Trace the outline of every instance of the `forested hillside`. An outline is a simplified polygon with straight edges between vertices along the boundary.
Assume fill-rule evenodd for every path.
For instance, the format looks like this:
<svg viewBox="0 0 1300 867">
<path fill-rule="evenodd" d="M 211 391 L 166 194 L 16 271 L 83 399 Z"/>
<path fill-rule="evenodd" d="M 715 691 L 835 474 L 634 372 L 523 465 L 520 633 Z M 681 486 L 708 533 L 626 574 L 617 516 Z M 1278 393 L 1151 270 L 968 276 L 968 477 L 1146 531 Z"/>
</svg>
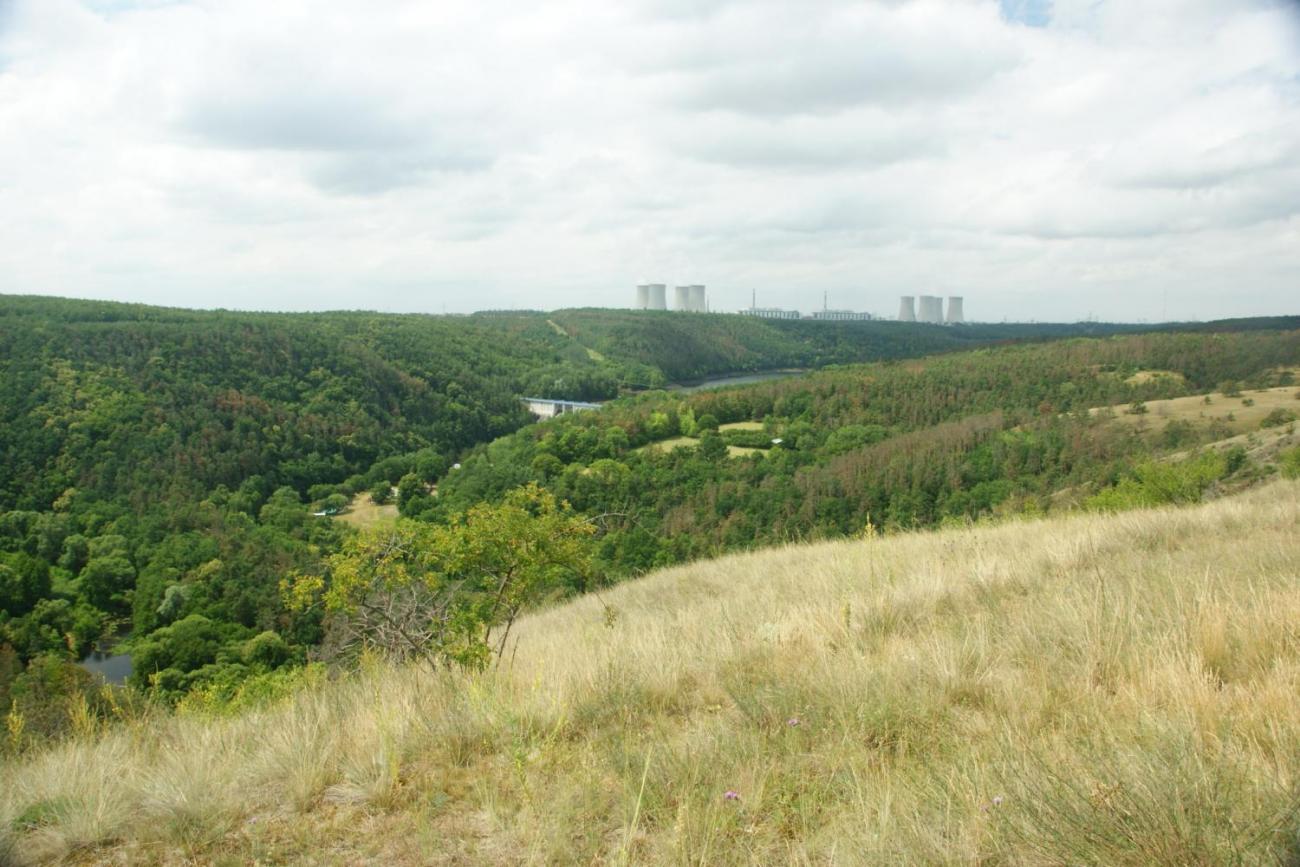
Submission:
<svg viewBox="0 0 1300 867">
<path fill-rule="evenodd" d="M 817 368 L 829 365 L 915 357 L 994 344 L 1157 331 L 1235 331 L 1294 328 L 1300 325 L 1300 316 L 1152 326 L 1108 323 L 970 323 L 957 328 L 880 320 L 858 321 L 763 320 L 733 315 L 687 315 L 648 311 L 602 310 L 565 310 L 551 314 L 548 318 L 576 341 L 603 356 L 624 361 L 628 373 L 636 372 L 633 364 L 645 365 L 646 379 L 637 385 L 662 385 L 666 381 L 684 381 L 719 373 L 784 368 Z"/>
<path fill-rule="evenodd" d="M 1300 361 L 1300 332 L 1155 334 L 1047 343 L 832 370 L 745 387 L 680 396 L 661 393 L 524 429 L 475 452 L 441 485 L 437 499 L 416 497 L 402 504 L 405 512 L 434 520 L 533 480 L 541 482 L 588 514 L 613 516 L 601 548 L 608 568 L 622 574 L 738 548 L 857 533 L 869 524 L 881 529 L 918 527 L 1000 511 L 1046 511 L 1059 500 L 1052 495 L 1066 487 L 1092 493 L 1118 481 L 1149 457 L 1226 437 L 1222 423 L 1163 422 L 1154 418 L 1144 426 L 1116 425 L 1087 409 L 1204 392 L 1237 382 L 1258 388 L 1295 382 L 1291 367 Z M 1227 458 L 1221 474 L 1242 469 Z"/>
<path fill-rule="evenodd" d="M 526 481 L 571 503 L 585 519 L 599 520 L 597 581 L 720 551 L 797 538 L 855 533 L 867 525 L 913 527 L 1000 509 L 1043 507 L 1061 485 L 1102 486 L 1160 447 L 1194 445 L 1214 431 L 1181 431 L 1166 444 L 1139 430 L 1108 427 L 1081 411 L 1091 406 L 1181 394 L 1226 379 L 1273 383 L 1297 360 L 1295 333 L 1243 330 L 1277 322 L 1207 325 L 1227 332 L 1141 336 L 1005 347 L 914 360 L 916 356 L 981 344 L 1052 340 L 1097 326 L 974 326 L 956 329 L 894 323 L 769 323 L 732 316 L 589 310 L 443 317 L 359 313 L 275 314 L 204 312 L 55 299 L 0 296 L 0 714 L 12 710 L 25 739 L 57 734 L 71 724 L 69 695 L 102 710 L 93 677 L 71 663 L 100 640 L 120 640 L 134 658 L 133 687 L 155 699 L 173 702 L 199 688 L 221 692 L 296 669 L 328 638 L 319 609 L 289 610 L 280 586 L 290 576 L 321 573 L 357 531 L 328 515 L 351 501 L 397 494 L 402 513 L 447 526 L 480 502 L 497 503 Z M 897 359 L 748 388 L 680 397 L 637 388 L 712 373 L 866 360 Z M 627 394 L 598 412 L 533 426 L 519 395 L 605 399 Z M 1149 367 L 1180 374 L 1129 382 L 1129 373 Z"/>
</svg>

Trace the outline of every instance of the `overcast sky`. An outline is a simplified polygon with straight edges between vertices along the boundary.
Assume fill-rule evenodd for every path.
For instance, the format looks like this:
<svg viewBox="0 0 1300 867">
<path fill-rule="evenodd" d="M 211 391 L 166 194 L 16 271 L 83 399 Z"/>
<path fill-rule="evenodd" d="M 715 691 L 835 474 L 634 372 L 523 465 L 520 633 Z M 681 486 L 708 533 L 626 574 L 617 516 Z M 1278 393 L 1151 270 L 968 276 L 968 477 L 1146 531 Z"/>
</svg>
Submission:
<svg viewBox="0 0 1300 867">
<path fill-rule="evenodd" d="M 963 294 L 970 319 L 1177 319 L 1300 312 L 1300 4 L 1293 0 L 604 0 L 356 0 L 0 0 L 0 293 L 48 294 L 200 307 L 458 312 L 500 307 L 631 306 L 636 282 L 707 283 L 714 310 L 759 305 L 818 309 L 827 290 L 831 305 L 894 315 L 899 294 Z"/>
</svg>

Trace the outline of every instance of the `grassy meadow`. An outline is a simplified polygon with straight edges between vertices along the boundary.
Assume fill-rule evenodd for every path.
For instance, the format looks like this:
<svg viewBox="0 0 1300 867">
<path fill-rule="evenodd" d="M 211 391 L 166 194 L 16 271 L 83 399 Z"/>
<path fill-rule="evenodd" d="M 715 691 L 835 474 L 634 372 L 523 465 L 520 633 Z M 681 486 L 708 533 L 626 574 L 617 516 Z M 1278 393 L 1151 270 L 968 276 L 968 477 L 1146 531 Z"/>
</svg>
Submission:
<svg viewBox="0 0 1300 867">
<path fill-rule="evenodd" d="M 377 504 L 369 493 L 363 493 L 354 497 L 346 509 L 336 518 L 358 529 L 364 530 L 379 525 L 392 524 L 398 519 L 398 507 L 393 503 Z"/>
<path fill-rule="evenodd" d="M 1088 514 L 777 549 L 680 566 L 529 617 L 498 671 L 469 674 L 370 663 L 355 675 L 312 681 L 278 704 L 232 716 L 124 712 L 127 722 L 0 763 L 0 857 L 17 863 L 618 864 L 1295 864 L 1300 776 L 1300 482 L 1279 482 L 1193 508 Z"/>
</svg>

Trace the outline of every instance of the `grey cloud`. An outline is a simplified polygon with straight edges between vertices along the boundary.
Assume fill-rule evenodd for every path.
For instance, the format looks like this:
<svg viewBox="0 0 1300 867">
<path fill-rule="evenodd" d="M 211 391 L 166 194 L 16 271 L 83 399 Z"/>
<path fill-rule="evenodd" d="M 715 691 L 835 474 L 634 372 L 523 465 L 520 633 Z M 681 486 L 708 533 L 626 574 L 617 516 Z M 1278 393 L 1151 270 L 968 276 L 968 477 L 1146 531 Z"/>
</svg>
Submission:
<svg viewBox="0 0 1300 867">
<path fill-rule="evenodd" d="M 803 235 L 823 235 L 885 228 L 893 218 L 886 208 L 877 203 L 867 201 L 861 198 L 837 196 L 817 205 L 772 221 L 767 228 L 787 233 Z"/>
<path fill-rule="evenodd" d="M 1274 221 L 1290 219 L 1300 215 L 1300 176 L 1293 176 L 1276 187 L 1251 189 L 1227 195 L 1193 198 L 1175 191 L 1166 191 L 1162 199 L 1141 201 L 1127 197 L 1112 199 L 1103 197 L 1076 211 L 1044 208 L 1016 220 L 998 222 L 999 233 L 1049 240 L 1089 239 L 1152 239 L 1221 230 L 1241 231 Z"/>
<path fill-rule="evenodd" d="M 424 182 L 436 173 L 485 171 L 494 163 L 490 156 L 465 149 L 431 146 L 426 149 L 417 149 L 407 152 L 377 151 L 331 156 L 309 174 L 313 182 L 324 191 L 354 195 L 372 195 Z"/>
<path fill-rule="evenodd" d="M 376 110 L 375 104 L 355 97 L 307 92 L 297 94 L 204 96 L 189 108 L 182 122 L 183 127 L 217 146 L 247 149 L 318 151 L 345 151 L 396 148 L 410 145 L 419 137 L 408 122 L 399 121 Z"/>
<path fill-rule="evenodd" d="M 770 168 L 800 171 L 837 171 L 849 168 L 878 168 L 914 159 L 940 157 L 948 151 L 948 142 L 935 130 L 886 118 L 875 118 L 853 123 L 827 124 L 794 120 L 688 125 L 671 138 L 672 146 L 680 153 L 707 162 L 746 168 Z"/>
<path fill-rule="evenodd" d="M 1300 147 L 1270 138 L 1254 144 L 1239 140 L 1229 145 L 1207 149 L 1191 158 L 1185 156 L 1168 158 L 1161 162 L 1143 167 L 1125 169 L 1116 173 L 1116 185 L 1122 188 L 1141 190 L 1203 190 L 1229 185 L 1241 180 L 1268 174 L 1278 169 L 1287 169 L 1300 162 Z"/>
<path fill-rule="evenodd" d="M 673 41 L 658 62 L 673 85 L 673 101 L 680 107 L 698 111 L 724 111 L 761 116 L 831 113 L 866 104 L 887 107 L 949 101 L 979 90 L 991 77 L 1015 67 L 1022 61 L 1016 42 L 1000 30 L 995 13 L 981 14 L 979 7 L 920 5 L 843 4 L 826 2 L 796 11 L 778 3 L 729 8 L 705 22 L 678 26 L 668 32 Z"/>
<path fill-rule="evenodd" d="M 301 154 L 306 177 L 323 192 L 352 195 L 371 195 L 424 182 L 436 173 L 484 171 L 492 166 L 497 155 L 492 144 L 469 118 L 398 116 L 378 97 L 344 93 L 307 92 L 281 92 L 251 96 L 237 94 L 199 97 L 187 111 L 181 123 L 182 128 L 208 145 L 226 149 L 282 151 Z"/>
<path fill-rule="evenodd" d="M 830 57 L 809 56 L 783 59 L 766 59 L 713 71 L 690 84 L 680 101 L 683 106 L 698 110 L 723 110 L 762 115 L 776 115 L 835 111 L 863 104 L 900 104 L 918 100 L 951 99 L 977 89 L 988 77 L 1009 66 L 1005 60 L 993 54 L 968 58 L 965 62 L 955 58 L 932 62 L 900 56 L 888 48 L 882 47 L 856 55 L 846 52 Z"/>
</svg>

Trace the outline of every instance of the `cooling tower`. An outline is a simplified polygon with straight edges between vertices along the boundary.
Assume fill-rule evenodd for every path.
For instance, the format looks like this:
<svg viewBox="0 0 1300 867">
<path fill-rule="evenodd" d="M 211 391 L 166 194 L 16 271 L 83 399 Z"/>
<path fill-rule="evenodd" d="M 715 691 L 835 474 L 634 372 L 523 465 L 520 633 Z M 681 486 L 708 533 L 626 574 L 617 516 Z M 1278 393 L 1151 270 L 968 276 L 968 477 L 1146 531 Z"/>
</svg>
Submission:
<svg viewBox="0 0 1300 867">
<path fill-rule="evenodd" d="M 916 315 L 914 303 L 914 296 L 900 296 L 900 305 L 898 317 L 898 321 L 911 322 L 916 322 Z"/>
<path fill-rule="evenodd" d="M 963 299 L 961 296 L 948 296 L 948 303 L 946 321 L 949 324 L 959 324 L 964 322 L 962 305 Z"/>
<path fill-rule="evenodd" d="M 666 310 L 666 288 L 665 284 L 649 284 L 649 300 L 648 309 L 657 310 Z"/>
<path fill-rule="evenodd" d="M 937 296 L 920 296 L 920 302 L 919 319 L 923 322 L 937 324 L 942 324 L 943 320 L 943 301 L 941 297 Z"/>
<path fill-rule="evenodd" d="M 683 285 L 675 286 L 674 305 L 674 310 L 679 311 L 688 311 L 692 309 L 691 300 L 690 286 Z"/>
<path fill-rule="evenodd" d="M 690 308 L 695 312 L 706 312 L 707 307 L 706 302 L 705 285 L 695 284 L 689 287 L 690 299 Z"/>
<path fill-rule="evenodd" d="M 636 286 L 636 301 L 634 309 L 643 310 L 649 308 L 650 286 L 647 284 L 641 284 Z"/>
</svg>

